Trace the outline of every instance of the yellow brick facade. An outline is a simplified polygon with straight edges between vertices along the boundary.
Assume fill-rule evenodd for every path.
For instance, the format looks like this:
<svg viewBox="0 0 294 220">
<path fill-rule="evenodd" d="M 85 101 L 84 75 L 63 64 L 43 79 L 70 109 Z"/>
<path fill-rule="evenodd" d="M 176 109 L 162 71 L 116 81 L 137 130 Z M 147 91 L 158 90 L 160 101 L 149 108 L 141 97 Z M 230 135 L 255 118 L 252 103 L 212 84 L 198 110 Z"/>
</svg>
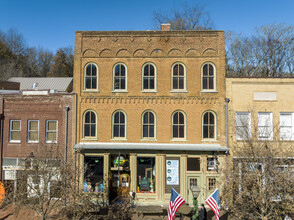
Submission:
<svg viewBox="0 0 294 220">
<path fill-rule="evenodd" d="M 207 157 L 217 156 L 220 163 L 226 150 L 225 135 L 225 62 L 224 31 L 131 31 L 109 32 L 87 32 L 77 31 L 75 39 L 74 90 L 77 94 L 77 143 L 76 148 L 80 154 L 80 163 L 84 164 L 84 158 L 88 156 L 102 156 L 104 165 L 103 172 L 107 177 L 115 176 L 111 162 L 111 155 L 121 153 L 129 156 L 130 169 L 126 172 L 130 177 L 129 185 L 130 191 L 137 192 L 136 201 L 139 204 L 155 203 L 160 204 L 168 204 L 170 193 L 166 189 L 166 158 L 176 158 L 179 162 L 179 193 L 189 201 L 189 178 L 196 177 L 201 191 L 200 197 L 203 201 L 208 194 L 208 178 L 213 177 L 218 178 L 220 172 L 207 170 Z M 156 183 L 156 193 L 138 193 L 138 186 L 137 167 L 138 157 L 149 157 L 155 157 Z M 151 110 L 155 115 L 155 138 L 145 140 L 142 136 L 142 115 L 147 110 Z M 155 79 L 156 87 L 153 92 L 143 91 L 142 70 L 145 63 L 152 63 L 156 69 Z M 117 110 L 122 110 L 126 116 L 126 138 L 113 138 L 113 113 Z M 172 137 L 172 114 L 177 111 L 182 111 L 185 116 L 185 138 L 177 139 Z M 183 64 L 185 71 L 185 89 L 181 91 L 173 91 L 172 86 L 172 66 L 178 63 Z M 97 119 L 95 138 L 85 138 L 83 134 L 84 130 L 83 114 L 89 110 L 95 112 Z M 125 64 L 126 70 L 126 90 L 122 92 L 114 91 L 114 66 L 119 63 Z M 202 116 L 207 110 L 215 113 L 215 138 L 203 138 L 203 127 Z M 85 89 L 85 66 L 93 62 L 97 68 L 98 88 L 91 91 Z M 213 65 L 215 74 L 213 90 L 209 91 L 202 89 L 202 71 L 204 63 Z M 200 171 L 187 171 L 187 161 L 188 157 L 199 158 L 200 162 Z M 79 180 L 84 181 L 82 174 Z M 133 147 L 128 148 L 128 144 Z M 161 150 L 161 146 L 166 147 Z M 184 151 L 180 149 L 186 147 Z"/>
</svg>

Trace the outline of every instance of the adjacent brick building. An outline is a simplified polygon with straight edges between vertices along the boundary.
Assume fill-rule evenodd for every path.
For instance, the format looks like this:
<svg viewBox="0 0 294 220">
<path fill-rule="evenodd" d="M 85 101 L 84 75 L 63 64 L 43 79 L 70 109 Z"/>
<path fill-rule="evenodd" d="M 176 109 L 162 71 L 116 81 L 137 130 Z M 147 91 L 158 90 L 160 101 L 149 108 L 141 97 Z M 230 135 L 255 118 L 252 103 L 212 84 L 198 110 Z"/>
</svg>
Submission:
<svg viewBox="0 0 294 220">
<path fill-rule="evenodd" d="M 117 195 L 126 195 L 131 191 L 136 193 L 136 204 L 169 204 L 171 186 L 175 188 L 191 206 L 193 196 L 190 187 L 197 184 L 201 190 L 199 198 L 202 202 L 219 183 L 219 172 L 216 166 L 223 163 L 224 156 L 227 151 L 225 133 L 225 54 L 224 31 L 120 31 L 116 32 L 108 31 L 76 31 L 75 41 L 74 91 L 77 95 L 77 143 L 74 148 L 80 153 L 78 164 L 88 169 L 80 174 L 80 186 L 87 190 L 87 185 L 96 186 L 104 186 L 109 193 L 110 201 Z"/>
</svg>

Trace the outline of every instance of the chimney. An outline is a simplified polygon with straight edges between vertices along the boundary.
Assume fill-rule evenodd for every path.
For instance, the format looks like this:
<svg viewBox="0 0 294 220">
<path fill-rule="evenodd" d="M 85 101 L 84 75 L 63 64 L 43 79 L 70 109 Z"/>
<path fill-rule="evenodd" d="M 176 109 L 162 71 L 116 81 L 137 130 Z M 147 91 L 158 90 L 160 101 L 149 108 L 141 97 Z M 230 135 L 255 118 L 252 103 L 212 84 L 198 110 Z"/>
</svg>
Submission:
<svg viewBox="0 0 294 220">
<path fill-rule="evenodd" d="M 161 24 L 161 31 L 170 31 L 170 28 L 171 24 L 169 23 L 165 24 Z"/>
</svg>

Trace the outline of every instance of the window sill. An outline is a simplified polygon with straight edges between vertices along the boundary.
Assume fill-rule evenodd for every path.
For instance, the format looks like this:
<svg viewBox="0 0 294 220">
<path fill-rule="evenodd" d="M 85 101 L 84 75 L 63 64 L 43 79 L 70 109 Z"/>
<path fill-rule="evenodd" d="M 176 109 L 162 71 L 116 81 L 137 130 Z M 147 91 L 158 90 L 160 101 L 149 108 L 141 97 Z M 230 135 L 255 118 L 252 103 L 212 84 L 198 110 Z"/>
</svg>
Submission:
<svg viewBox="0 0 294 220">
<path fill-rule="evenodd" d="M 17 143 L 21 143 L 21 141 L 9 141 L 9 143 L 13 143 L 13 144 Z"/>
<path fill-rule="evenodd" d="M 46 144 L 57 144 L 57 142 L 46 141 Z"/>
<path fill-rule="evenodd" d="M 187 142 L 189 140 L 185 139 L 171 139 L 172 142 Z"/>
<path fill-rule="evenodd" d="M 95 137 L 96 138 L 85 138 L 85 137 L 80 140 L 90 141 L 88 140 L 93 140 L 97 141 L 99 139 Z"/>
<path fill-rule="evenodd" d="M 218 91 L 216 90 L 201 90 L 201 93 L 218 93 Z"/>
<path fill-rule="evenodd" d="M 157 139 L 151 139 L 144 138 L 140 139 L 140 141 L 157 141 Z"/>
<path fill-rule="evenodd" d="M 169 92 L 174 93 L 188 93 L 188 91 L 186 90 L 172 90 Z"/>
<path fill-rule="evenodd" d="M 129 139 L 123 138 L 112 138 L 111 141 L 127 141 Z"/>
<path fill-rule="evenodd" d="M 143 90 L 140 92 L 145 93 L 157 93 L 157 90 Z"/>
<path fill-rule="evenodd" d="M 101 91 L 97 90 L 83 90 L 84 93 L 99 93 Z"/>
<path fill-rule="evenodd" d="M 112 90 L 112 93 L 128 93 L 128 90 Z"/>
<path fill-rule="evenodd" d="M 28 141 L 27 143 L 31 144 L 32 143 L 39 143 L 39 141 Z"/>
<path fill-rule="evenodd" d="M 218 142 L 218 140 L 216 139 L 202 139 L 201 142 Z"/>
</svg>

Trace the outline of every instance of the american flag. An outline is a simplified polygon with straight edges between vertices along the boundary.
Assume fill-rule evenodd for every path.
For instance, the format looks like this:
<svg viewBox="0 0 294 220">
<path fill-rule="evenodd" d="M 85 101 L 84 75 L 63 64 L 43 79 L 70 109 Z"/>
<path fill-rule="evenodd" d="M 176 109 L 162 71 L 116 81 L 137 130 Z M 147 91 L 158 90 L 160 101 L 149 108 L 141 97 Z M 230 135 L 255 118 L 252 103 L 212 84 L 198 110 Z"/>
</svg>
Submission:
<svg viewBox="0 0 294 220">
<path fill-rule="evenodd" d="M 174 189 L 175 188 L 172 188 L 171 195 L 170 203 L 169 205 L 168 216 L 168 220 L 173 220 L 177 211 L 179 208 L 185 201 Z"/>
<path fill-rule="evenodd" d="M 212 210 L 215 214 L 216 218 L 216 220 L 219 220 L 219 192 L 217 188 L 205 201 L 206 205 L 207 203 L 208 205 Z"/>
</svg>

